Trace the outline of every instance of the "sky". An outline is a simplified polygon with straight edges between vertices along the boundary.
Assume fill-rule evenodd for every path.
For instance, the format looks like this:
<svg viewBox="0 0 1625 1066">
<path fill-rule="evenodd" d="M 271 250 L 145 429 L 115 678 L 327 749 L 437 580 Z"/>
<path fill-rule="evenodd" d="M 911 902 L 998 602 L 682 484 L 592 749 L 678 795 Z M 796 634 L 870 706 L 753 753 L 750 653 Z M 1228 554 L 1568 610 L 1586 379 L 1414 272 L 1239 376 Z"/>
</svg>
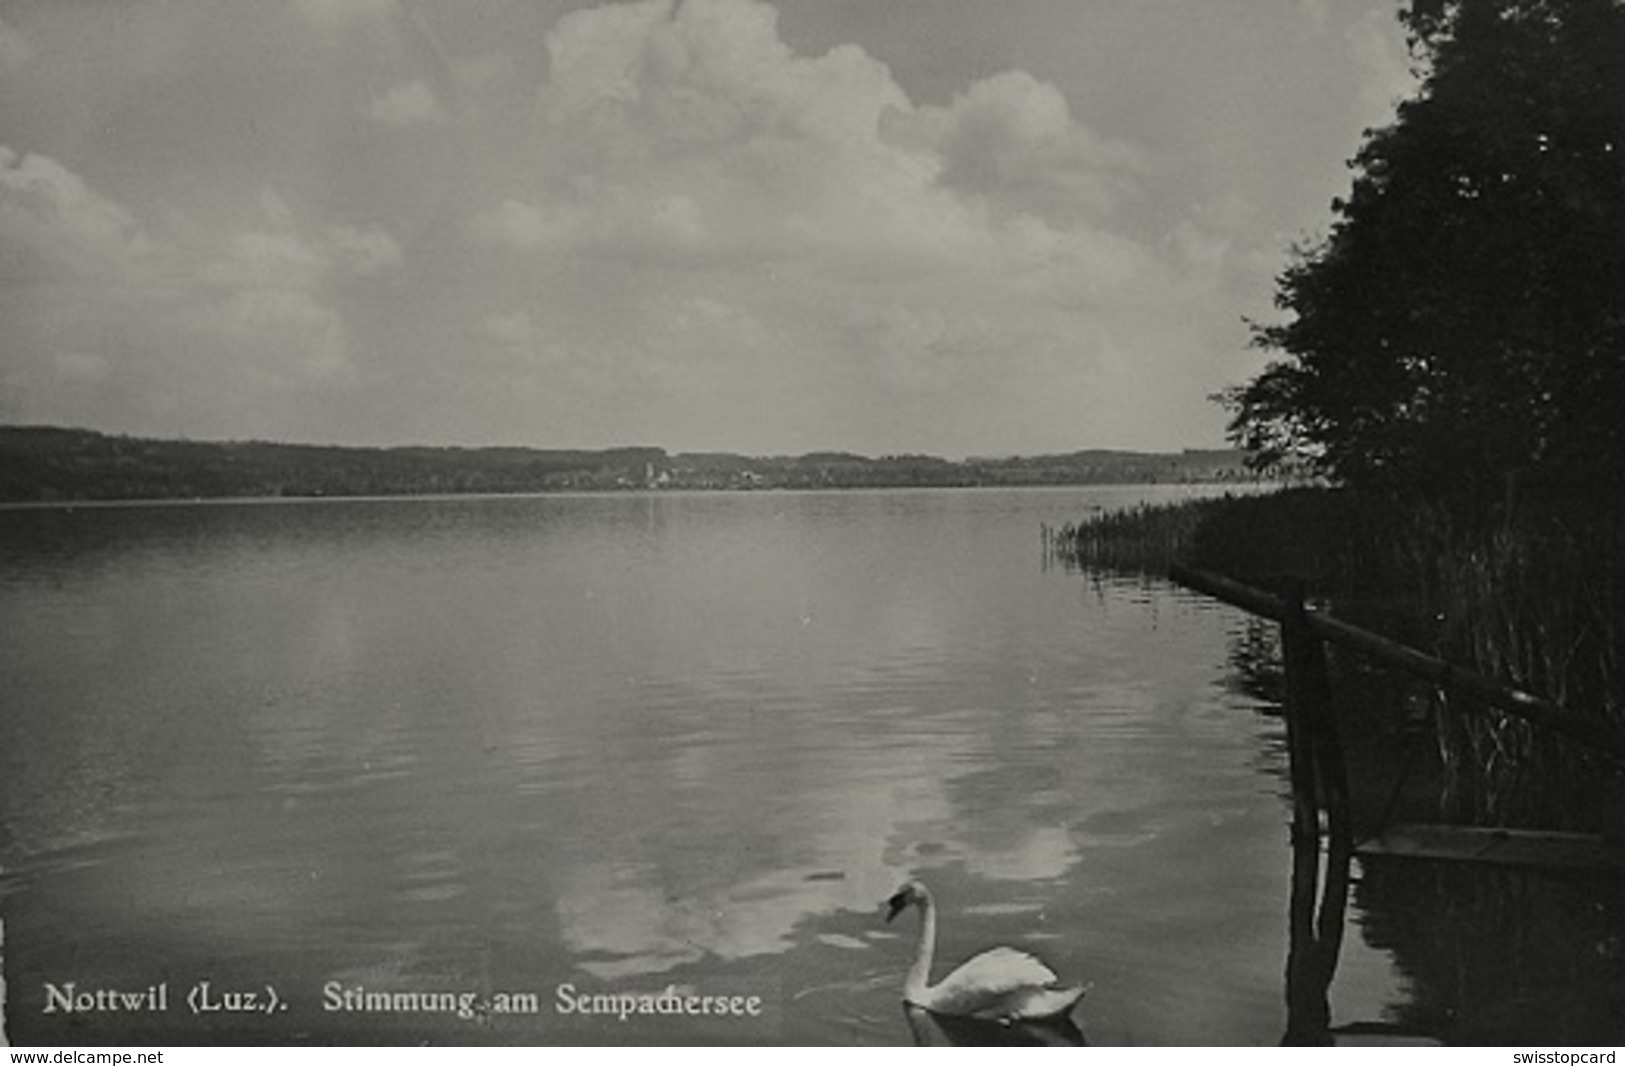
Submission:
<svg viewBox="0 0 1625 1066">
<path fill-rule="evenodd" d="M 1415 84 L 1392 0 L 444 0 L 0 0 L 0 423 L 68 425 L 145 436 L 394 445 L 662 446 L 672 451 L 923 453 L 952 457 L 1222 446 L 1225 412 L 1208 397 L 1257 373 L 1269 356 L 1250 347 L 1246 320 L 1271 320 L 1274 282 L 1295 247 L 1323 236 L 1364 129 L 1385 124 Z"/>
</svg>

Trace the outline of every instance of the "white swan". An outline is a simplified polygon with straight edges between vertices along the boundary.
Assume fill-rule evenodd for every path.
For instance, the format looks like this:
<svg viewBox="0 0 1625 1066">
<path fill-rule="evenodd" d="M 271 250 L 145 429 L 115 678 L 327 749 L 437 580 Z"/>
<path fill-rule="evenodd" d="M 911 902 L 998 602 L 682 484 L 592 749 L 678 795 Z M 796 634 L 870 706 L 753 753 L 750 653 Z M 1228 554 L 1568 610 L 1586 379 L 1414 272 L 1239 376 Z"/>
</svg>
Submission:
<svg viewBox="0 0 1625 1066">
<path fill-rule="evenodd" d="M 923 884 L 910 880 L 887 900 L 887 922 L 911 905 L 920 908 L 923 926 L 916 958 L 905 979 L 903 993 L 905 1002 L 942 1015 L 998 1021 L 1007 1024 L 1020 1021 L 1041 1021 L 1064 1018 L 1088 991 L 1087 986 L 1061 986 L 1057 974 L 1033 955 L 1008 947 L 997 947 L 973 957 L 933 986 L 929 982 L 936 940 L 936 913 L 933 898 Z"/>
</svg>

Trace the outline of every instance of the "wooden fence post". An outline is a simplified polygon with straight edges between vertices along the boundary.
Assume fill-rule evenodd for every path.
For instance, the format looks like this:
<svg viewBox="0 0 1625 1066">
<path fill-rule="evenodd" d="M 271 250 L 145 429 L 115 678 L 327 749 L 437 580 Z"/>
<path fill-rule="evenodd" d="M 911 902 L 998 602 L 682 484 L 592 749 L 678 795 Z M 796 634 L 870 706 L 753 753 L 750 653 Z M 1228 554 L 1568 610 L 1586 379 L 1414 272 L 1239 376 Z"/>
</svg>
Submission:
<svg viewBox="0 0 1625 1066">
<path fill-rule="evenodd" d="M 1304 586 L 1301 579 L 1290 578 L 1285 581 L 1282 623 L 1283 653 L 1287 676 L 1287 719 L 1295 801 L 1295 832 L 1299 832 L 1297 795 L 1300 789 L 1308 791 L 1315 802 L 1308 805 L 1317 839 L 1319 808 L 1326 809 L 1328 837 L 1335 847 L 1352 847 L 1351 813 L 1345 761 L 1333 704 L 1324 641 L 1312 628 L 1304 604 Z"/>
<path fill-rule="evenodd" d="M 1288 1026 L 1283 1045 L 1327 1044 L 1331 1042 L 1328 990 L 1338 962 L 1347 897 L 1352 835 L 1347 776 L 1335 714 L 1323 640 L 1311 628 L 1304 602 L 1304 582 L 1290 577 L 1283 582 L 1282 642 L 1286 679 L 1286 721 L 1293 800 L 1293 874 L 1289 920 L 1290 942 L 1287 969 Z M 1325 885 L 1316 915 L 1316 900 L 1320 857 L 1319 809 L 1326 809 L 1328 843 Z"/>
<path fill-rule="evenodd" d="M 1283 581 L 1285 608 L 1281 623 L 1286 694 L 1284 713 L 1289 761 L 1289 775 L 1293 804 L 1292 841 L 1294 845 L 1313 844 L 1318 853 L 1319 831 L 1319 812 L 1314 734 L 1320 717 L 1313 705 L 1322 694 L 1312 682 L 1315 671 L 1313 663 L 1319 641 L 1308 631 L 1303 608 L 1303 581 L 1291 576 Z"/>
</svg>

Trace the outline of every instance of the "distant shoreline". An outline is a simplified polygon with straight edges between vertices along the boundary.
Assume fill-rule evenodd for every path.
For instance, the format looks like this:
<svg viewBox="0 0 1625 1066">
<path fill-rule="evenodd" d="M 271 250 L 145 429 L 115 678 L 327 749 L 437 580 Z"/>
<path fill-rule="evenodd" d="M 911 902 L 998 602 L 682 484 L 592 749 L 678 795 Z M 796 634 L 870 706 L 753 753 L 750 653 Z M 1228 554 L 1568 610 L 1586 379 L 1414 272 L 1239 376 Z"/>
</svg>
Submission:
<svg viewBox="0 0 1625 1066">
<path fill-rule="evenodd" d="M 1089 450 L 1063 454 L 954 461 L 926 455 L 865 456 L 841 452 L 818 452 L 797 456 L 748 456 L 731 453 L 670 453 L 657 446 L 568 451 L 519 447 L 360 447 L 258 442 L 205 442 L 117 436 L 89 430 L 44 426 L 0 427 L 0 504 L 132 503 L 500 496 L 647 491 L 742 491 L 1253 483 L 1273 479 L 1246 466 L 1245 453 L 1226 449 L 1149 452 Z"/>
<path fill-rule="evenodd" d="M 1225 480 L 1166 482 L 1105 482 L 1081 483 L 937 485 L 872 485 L 839 487 L 779 488 L 752 490 L 728 489 L 588 489 L 547 491 L 403 493 L 380 495 L 152 497 L 65 498 L 34 500 L 0 499 L 0 514 L 21 512 L 137 508 L 163 508 L 303 505 L 482 501 L 555 499 L 656 498 L 663 496 L 721 496 L 837 494 L 1032 490 L 1061 492 L 1068 489 L 1178 487 L 1233 487 L 1242 493 L 1266 490 L 1286 483 L 1260 477 L 1244 481 Z"/>
</svg>

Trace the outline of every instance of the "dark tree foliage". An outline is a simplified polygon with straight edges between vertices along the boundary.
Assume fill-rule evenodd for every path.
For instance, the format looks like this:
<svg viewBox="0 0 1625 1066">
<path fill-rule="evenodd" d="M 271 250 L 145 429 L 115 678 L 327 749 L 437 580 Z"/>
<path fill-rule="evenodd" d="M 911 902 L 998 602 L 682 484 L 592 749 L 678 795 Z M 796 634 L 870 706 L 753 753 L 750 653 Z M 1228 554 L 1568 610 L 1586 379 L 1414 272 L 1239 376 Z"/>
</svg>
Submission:
<svg viewBox="0 0 1625 1066">
<path fill-rule="evenodd" d="M 1482 496 L 1500 492 L 1513 479 L 1529 487 L 1625 489 L 1625 0 L 1412 0 L 1401 13 L 1423 81 L 1416 96 L 1400 105 L 1392 125 L 1366 133 L 1349 196 L 1333 202 L 1334 224 L 1321 244 L 1299 250 L 1278 281 L 1276 305 L 1290 316 L 1283 324 L 1254 325 L 1255 345 L 1283 354 L 1252 381 L 1225 394 L 1233 438 L 1266 462 L 1305 457 L 1347 484 Z"/>
</svg>

